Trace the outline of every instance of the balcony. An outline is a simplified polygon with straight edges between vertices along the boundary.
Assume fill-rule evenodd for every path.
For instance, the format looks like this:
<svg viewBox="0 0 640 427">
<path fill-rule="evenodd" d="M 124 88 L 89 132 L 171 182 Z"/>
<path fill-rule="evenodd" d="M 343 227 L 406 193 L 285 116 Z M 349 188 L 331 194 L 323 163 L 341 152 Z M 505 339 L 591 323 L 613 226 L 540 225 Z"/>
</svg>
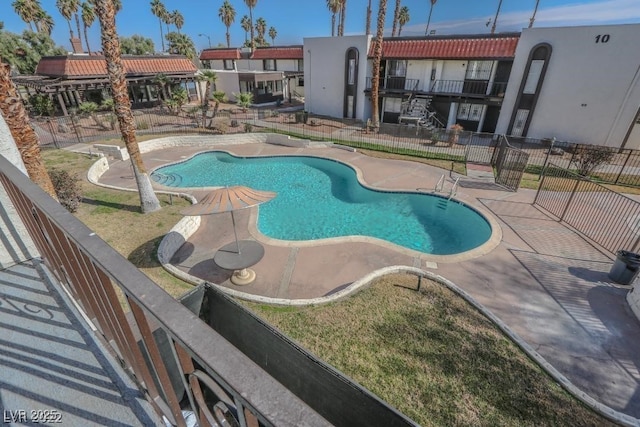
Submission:
<svg viewBox="0 0 640 427">
<path fill-rule="evenodd" d="M 391 92 L 395 91 L 400 92 L 404 92 L 417 90 L 419 85 L 419 79 L 410 79 L 403 77 L 392 76 L 394 77 L 388 77 L 381 79 L 380 84 L 380 90 Z M 366 86 L 365 90 L 370 90 L 372 86 L 372 78 L 367 76 L 366 82 Z"/>
<path fill-rule="evenodd" d="M 452 94 L 473 95 L 499 97 L 503 97 L 506 90 L 507 82 L 491 82 L 483 80 L 435 80 L 428 92 L 435 94 Z"/>
<path fill-rule="evenodd" d="M 31 375 L 12 374 L 9 392 L 0 390 L 5 416 L 28 416 L 32 407 L 17 406 L 21 402 L 39 403 L 57 411 L 48 421 L 71 422 L 74 414 L 80 413 L 79 426 L 95 422 L 90 405 L 99 406 L 91 397 L 96 395 L 112 405 L 103 407 L 98 423 L 105 425 L 165 425 L 162 421 L 179 426 L 193 425 L 186 418 L 196 419 L 199 426 L 237 425 L 241 426 L 412 425 L 416 424 L 337 371 L 303 350 L 212 286 L 198 287 L 179 301 L 174 299 L 34 184 L 8 161 L 0 155 L 0 183 L 8 195 L 27 231 L 43 260 L 34 262 L 55 286 L 44 288 L 29 283 L 29 277 L 39 275 L 20 267 L 14 272 L 15 284 L 3 275 L 3 304 L 11 291 L 16 310 L 0 303 L 0 315 L 19 315 L 20 319 L 1 321 L 9 332 L 2 352 L 15 351 L 10 372 L 22 363 Z M 111 369 L 120 372 L 132 386 L 114 385 L 102 375 L 100 370 L 79 357 L 96 340 L 104 353 L 95 352 L 97 360 L 105 359 L 104 348 L 118 361 Z M 64 320 L 60 313 L 80 312 L 85 320 Z M 67 388 L 81 391 L 87 400 L 72 397 Z M 79 334 L 73 329 L 82 330 L 82 339 L 68 338 Z M 5 357 L 0 362 L 4 372 L 8 364 Z M 79 374 L 85 384 L 73 381 Z M 141 415 L 141 405 L 150 410 Z M 22 401 L 12 398 L 16 394 L 23 396 Z M 58 327 L 57 333 L 45 328 Z M 98 386 L 108 390 L 97 393 Z M 61 353 L 60 347 L 70 347 Z M 48 387 L 53 382 L 61 386 Z"/>
<path fill-rule="evenodd" d="M 408 79 L 404 77 L 388 77 L 380 81 L 380 90 L 388 93 L 399 92 L 414 92 L 431 95 L 459 95 L 481 97 L 496 97 L 503 98 L 506 90 L 507 82 L 491 82 L 484 80 L 436 80 L 432 82 L 430 86 L 420 87 L 420 83 L 419 79 Z M 365 90 L 370 92 L 372 83 L 372 77 L 367 77 Z"/>
</svg>

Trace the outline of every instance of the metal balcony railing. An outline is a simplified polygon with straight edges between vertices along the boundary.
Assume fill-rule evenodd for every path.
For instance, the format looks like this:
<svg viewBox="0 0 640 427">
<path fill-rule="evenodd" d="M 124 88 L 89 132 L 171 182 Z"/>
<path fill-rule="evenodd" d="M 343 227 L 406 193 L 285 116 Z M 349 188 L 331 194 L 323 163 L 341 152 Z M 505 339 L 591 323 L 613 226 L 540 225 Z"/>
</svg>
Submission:
<svg viewBox="0 0 640 427">
<path fill-rule="evenodd" d="M 393 76 L 380 79 L 380 89 L 389 90 L 407 91 L 411 91 L 418 90 L 419 84 L 419 79 L 411 79 L 403 77 Z M 367 77 L 366 82 L 366 89 L 372 89 L 372 77 Z"/>
<path fill-rule="evenodd" d="M 477 80 L 435 80 L 428 91 L 434 93 L 450 93 L 476 95 L 485 95 L 499 97 L 504 96 L 507 84 L 506 82 L 492 82 Z"/>
<path fill-rule="evenodd" d="M 200 426 L 227 425 L 256 426 L 295 425 L 330 425 L 323 417 L 262 369 L 181 303 L 173 298 L 28 179 L 4 157 L 0 156 L 0 182 L 4 187 L 48 268 L 67 289 L 111 348 L 125 370 L 129 372 L 159 415 L 165 417 L 172 425 L 187 426 L 182 410 L 193 411 Z"/>
</svg>

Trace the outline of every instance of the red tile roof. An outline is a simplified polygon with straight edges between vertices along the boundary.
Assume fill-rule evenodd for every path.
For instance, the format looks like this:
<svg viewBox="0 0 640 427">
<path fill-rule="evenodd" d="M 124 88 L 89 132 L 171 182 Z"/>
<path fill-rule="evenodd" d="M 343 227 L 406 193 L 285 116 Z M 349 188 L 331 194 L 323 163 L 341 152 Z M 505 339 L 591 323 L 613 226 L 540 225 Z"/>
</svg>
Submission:
<svg viewBox="0 0 640 427">
<path fill-rule="evenodd" d="M 296 46 L 270 47 L 256 48 L 252 54 L 251 59 L 303 59 L 303 45 L 298 45 Z"/>
<path fill-rule="evenodd" d="M 515 34 L 503 36 L 439 38 L 407 39 L 389 39 L 383 40 L 383 58 L 390 59 L 491 59 L 514 58 L 519 35 Z M 373 57 L 373 42 L 369 52 L 369 57 Z"/>
<path fill-rule="evenodd" d="M 101 56 L 69 56 L 59 57 L 43 57 L 38 64 L 36 74 L 60 77 L 77 77 L 103 76 L 107 74 L 105 58 Z M 123 64 L 126 75 L 142 75 L 147 74 L 154 75 L 159 73 L 172 74 L 185 74 L 194 73 L 198 70 L 193 63 L 186 57 L 177 55 L 164 55 L 162 56 L 122 56 Z"/>
<path fill-rule="evenodd" d="M 200 60 L 227 60 L 240 59 L 241 55 L 240 50 L 236 48 L 224 48 L 222 49 L 204 49 L 201 53 Z"/>
</svg>

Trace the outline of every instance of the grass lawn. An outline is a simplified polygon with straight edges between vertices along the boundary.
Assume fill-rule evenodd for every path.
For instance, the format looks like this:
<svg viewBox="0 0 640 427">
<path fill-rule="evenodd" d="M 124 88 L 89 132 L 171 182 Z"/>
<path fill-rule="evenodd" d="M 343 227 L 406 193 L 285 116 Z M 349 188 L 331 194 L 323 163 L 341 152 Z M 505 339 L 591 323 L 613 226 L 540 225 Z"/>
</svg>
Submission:
<svg viewBox="0 0 640 427">
<path fill-rule="evenodd" d="M 327 305 L 302 308 L 284 308 L 246 303 L 249 308 L 311 351 L 367 388 L 420 424 L 426 426 L 600 426 L 615 425 L 596 414 L 569 395 L 483 316 L 459 297 L 440 284 L 423 279 L 423 293 L 416 292 L 417 277 L 405 275 L 394 275 L 381 279 L 371 287 L 347 299 Z"/>
<path fill-rule="evenodd" d="M 191 285 L 176 278 L 165 271 L 157 261 L 156 252 L 162 237 L 183 217 L 178 211 L 188 205 L 188 201 L 175 197 L 171 206 L 169 196 L 159 195 L 162 207 L 160 211 L 143 215 L 140 211 L 140 204 L 138 194 L 134 192 L 117 191 L 92 185 L 86 179 L 86 173 L 96 158 L 63 150 L 51 150 L 43 150 L 43 157 L 48 168 L 64 169 L 82 178 L 83 200 L 75 216 L 83 222 L 109 244 L 174 297 L 179 296 L 192 289 Z"/>
</svg>

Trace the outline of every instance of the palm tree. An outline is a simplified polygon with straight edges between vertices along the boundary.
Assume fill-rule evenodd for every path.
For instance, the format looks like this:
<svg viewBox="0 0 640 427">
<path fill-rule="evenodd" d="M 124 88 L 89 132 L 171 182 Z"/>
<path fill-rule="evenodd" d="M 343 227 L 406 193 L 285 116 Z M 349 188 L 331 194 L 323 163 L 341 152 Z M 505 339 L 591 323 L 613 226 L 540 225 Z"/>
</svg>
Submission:
<svg viewBox="0 0 640 427">
<path fill-rule="evenodd" d="M 50 36 L 54 26 L 54 22 L 52 17 L 47 13 L 41 9 L 37 12 L 35 20 L 36 28 L 38 32 L 46 34 Z"/>
<path fill-rule="evenodd" d="M 245 3 L 249 9 L 250 29 L 251 37 L 250 41 L 251 45 L 250 48 L 255 49 L 254 29 L 253 24 L 253 19 L 252 12 L 257 3 L 257 0 L 244 0 Z"/>
<path fill-rule="evenodd" d="M 384 28 L 387 4 L 387 0 L 379 0 L 379 5 L 377 23 L 377 29 L 376 38 L 374 42 L 374 54 L 372 68 L 372 86 L 371 93 L 372 103 L 373 125 L 376 130 L 379 129 L 379 102 L 378 98 L 379 94 L 380 72 L 380 68 L 382 53 L 382 49 Z"/>
<path fill-rule="evenodd" d="M 168 49 L 170 53 L 174 54 L 178 54 L 187 56 L 191 60 L 195 59 L 197 53 L 192 39 L 185 34 L 179 34 L 175 32 L 171 32 L 166 35 L 166 37 L 169 43 Z"/>
<path fill-rule="evenodd" d="M 29 118 L 23 103 L 18 93 L 17 88 L 10 77 L 10 66 L 0 62 L 0 111 L 5 120 L 21 156 L 31 180 L 38 185 L 45 191 L 54 198 L 57 198 L 56 193 L 41 156 L 38 137 L 30 123 Z"/>
<path fill-rule="evenodd" d="M 256 20 L 255 28 L 258 34 L 257 37 L 257 41 L 260 46 L 264 46 L 266 43 L 264 37 L 267 30 L 267 24 L 264 18 L 260 17 Z"/>
<path fill-rule="evenodd" d="M 84 1 L 81 6 L 81 16 L 84 28 L 84 36 L 88 54 L 91 55 L 91 51 L 88 38 L 88 28 L 92 25 L 95 20 L 95 13 L 93 7 L 89 1 Z"/>
<path fill-rule="evenodd" d="M 247 109 L 250 107 L 253 102 L 253 93 L 251 92 L 242 92 L 237 94 L 233 92 L 233 94 L 236 98 L 236 104 L 242 108 L 243 113 L 246 113 Z"/>
<path fill-rule="evenodd" d="M 536 0 L 535 8 L 529 23 L 528 28 L 532 28 L 533 24 L 534 24 L 535 18 L 538 8 L 539 4 L 539 0 Z"/>
<path fill-rule="evenodd" d="M 340 15 L 338 30 L 338 36 L 343 36 L 344 34 L 344 26 L 345 22 L 346 8 L 347 0 L 341 0 Z"/>
<path fill-rule="evenodd" d="M 269 36 L 272 40 L 272 45 L 275 45 L 275 39 L 277 35 L 277 31 L 275 27 L 274 28 L 273 26 L 269 28 L 268 33 Z"/>
<path fill-rule="evenodd" d="M 502 4 L 502 0 L 499 0 L 499 2 L 495 17 L 493 21 L 492 27 L 491 30 L 491 34 L 494 34 L 496 29 L 497 21 L 500 10 Z"/>
<path fill-rule="evenodd" d="M 400 10 L 398 20 L 399 27 L 397 36 L 401 35 L 402 28 L 408 23 L 410 19 L 409 10 L 407 6 L 403 6 Z"/>
<path fill-rule="evenodd" d="M 36 21 L 36 17 L 38 12 L 42 10 L 41 6 L 37 0 L 15 0 L 12 4 L 13 9 L 24 22 L 28 24 L 31 31 L 34 29 L 32 23 Z"/>
<path fill-rule="evenodd" d="M 154 16 L 158 17 L 160 26 L 162 48 L 163 53 L 165 50 L 164 38 L 162 24 L 162 18 L 166 13 L 166 9 L 163 3 L 159 0 L 152 0 L 150 4 L 151 4 L 151 11 Z"/>
<path fill-rule="evenodd" d="M 227 100 L 226 93 L 223 91 L 214 91 L 212 98 L 215 102 L 214 110 L 213 113 L 212 117 L 216 117 L 219 107 L 220 103 L 228 101 Z"/>
<path fill-rule="evenodd" d="M 77 11 L 78 7 L 78 0 L 56 0 L 56 6 L 63 18 L 67 21 L 70 33 L 70 38 L 74 38 L 74 34 L 71 25 L 71 21 L 73 14 Z"/>
<path fill-rule="evenodd" d="M 251 30 L 252 26 L 250 19 L 247 15 L 244 15 L 240 22 L 242 27 L 245 32 L 245 44 L 247 44 L 248 38 L 248 32 Z"/>
<path fill-rule="evenodd" d="M 366 29 L 365 33 L 366 35 L 370 35 L 371 19 L 372 10 L 371 9 L 371 0 L 368 0 L 368 4 L 366 12 Z"/>
<path fill-rule="evenodd" d="M 171 16 L 171 22 L 175 25 L 178 32 L 180 35 L 180 29 L 183 27 L 184 23 L 184 19 L 183 15 L 177 10 L 175 10 L 170 14 Z"/>
<path fill-rule="evenodd" d="M 169 83 L 169 79 L 168 78 L 165 74 L 161 73 L 156 75 L 153 79 L 153 81 L 156 85 L 160 87 L 163 100 L 168 100 L 168 96 L 166 88 Z"/>
<path fill-rule="evenodd" d="M 217 76 L 215 72 L 211 70 L 203 70 L 201 74 L 197 77 L 199 81 L 204 81 L 206 85 L 202 102 L 202 126 L 205 127 L 206 115 L 208 110 L 209 104 L 209 100 L 211 96 L 211 85 L 217 80 Z"/>
<path fill-rule="evenodd" d="M 391 36 L 394 37 L 396 36 L 397 28 L 399 17 L 400 10 L 401 4 L 400 6 L 401 0 L 396 0 L 394 11 L 393 22 L 392 28 L 392 32 Z"/>
<path fill-rule="evenodd" d="M 236 12 L 232 5 L 230 4 L 228 0 L 225 0 L 223 4 L 219 10 L 219 16 L 226 28 L 226 35 L 227 47 L 230 48 L 230 34 L 229 29 L 231 25 L 235 20 Z"/>
<path fill-rule="evenodd" d="M 340 13 L 341 7 L 341 0 L 327 0 L 327 6 L 331 13 L 332 13 L 332 17 L 331 32 L 332 37 L 335 36 L 335 32 L 336 14 Z"/>
<path fill-rule="evenodd" d="M 124 141 L 131 160 L 133 172 L 138 188 L 142 212 L 146 213 L 155 211 L 160 209 L 160 203 L 154 192 L 150 179 L 143 162 L 136 138 L 135 124 L 131 110 L 131 105 L 128 94 L 128 89 L 121 58 L 121 50 L 119 38 L 116 30 L 115 19 L 116 11 L 112 0 L 95 0 L 95 11 L 100 23 L 102 46 L 107 66 L 108 75 L 115 106 L 115 111 Z"/>
<path fill-rule="evenodd" d="M 438 0 L 430 0 L 431 2 L 430 10 L 427 23 L 425 32 L 425 36 L 427 36 L 429 31 L 429 26 L 432 14 L 433 8 L 437 1 Z"/>
</svg>

